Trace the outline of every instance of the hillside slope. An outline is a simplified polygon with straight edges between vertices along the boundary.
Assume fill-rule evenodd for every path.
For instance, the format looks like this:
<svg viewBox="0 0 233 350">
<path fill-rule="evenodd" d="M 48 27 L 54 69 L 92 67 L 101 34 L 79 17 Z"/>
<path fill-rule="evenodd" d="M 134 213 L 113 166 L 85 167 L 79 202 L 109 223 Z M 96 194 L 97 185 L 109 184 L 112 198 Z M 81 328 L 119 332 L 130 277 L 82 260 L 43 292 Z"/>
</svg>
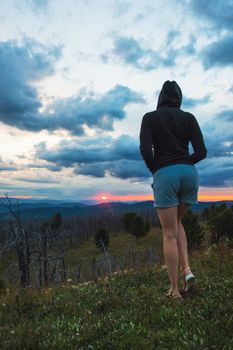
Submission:
<svg viewBox="0 0 233 350">
<path fill-rule="evenodd" d="M 10 291 L 0 297 L 0 339 L 1 349 L 57 349 L 100 349 L 131 349 L 135 350 L 148 349 L 157 349 L 161 350 L 170 349 L 180 350 L 187 349 L 214 349 L 229 350 L 233 348 L 233 250 L 222 245 L 218 248 L 213 246 L 206 251 L 196 253 L 192 260 L 193 269 L 197 277 L 198 287 L 195 293 L 180 301 L 167 299 L 164 295 L 168 286 L 167 274 L 164 268 L 159 269 L 155 268 L 138 272 L 130 271 L 94 282 L 87 282 L 82 284 L 51 288 Z"/>
<path fill-rule="evenodd" d="M 91 205 L 72 202 L 46 200 L 38 201 L 20 200 L 20 211 L 22 219 L 28 220 L 29 219 L 44 220 L 51 219 L 56 213 L 60 213 L 63 217 L 78 216 L 84 218 L 93 215 L 106 215 L 123 214 L 127 212 L 141 212 L 146 210 L 153 211 L 153 201 L 147 201 L 130 203 L 124 202 L 113 202 Z M 192 211 L 199 213 L 204 209 L 211 206 L 214 202 L 197 202 L 199 203 L 192 206 Z M 9 210 L 0 202 L 0 222 L 9 219 Z M 233 205 L 233 201 L 219 201 L 214 203 L 218 206 L 224 203 L 229 207 Z M 12 199 L 12 207 L 15 211 L 17 201 Z"/>
</svg>

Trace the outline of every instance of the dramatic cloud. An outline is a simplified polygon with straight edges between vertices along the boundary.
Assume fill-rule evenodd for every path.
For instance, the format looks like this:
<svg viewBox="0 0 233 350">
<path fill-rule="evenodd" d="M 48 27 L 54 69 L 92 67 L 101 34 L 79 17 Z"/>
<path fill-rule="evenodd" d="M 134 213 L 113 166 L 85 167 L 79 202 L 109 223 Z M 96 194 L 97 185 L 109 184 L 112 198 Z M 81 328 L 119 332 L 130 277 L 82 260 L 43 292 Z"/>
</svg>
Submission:
<svg viewBox="0 0 233 350">
<path fill-rule="evenodd" d="M 94 163 L 91 164 L 89 163 L 79 165 L 74 171 L 76 175 L 83 175 L 95 177 L 104 177 L 108 174 L 115 178 L 126 179 L 133 178 L 131 179 L 146 178 L 151 177 L 150 173 L 147 169 L 142 161 L 138 161 L 122 159 L 123 160 L 115 160 L 110 162 Z"/>
<path fill-rule="evenodd" d="M 224 29 L 233 30 L 233 23 L 232 18 L 233 8 L 233 4 L 232 0 L 220 0 L 216 1 L 196 0 L 191 0 L 191 5 L 198 17 L 199 18 L 201 17 L 209 21 L 209 22 L 213 27 L 219 31 L 219 29 Z M 189 7 L 190 6 L 190 2 L 188 2 Z"/>
<path fill-rule="evenodd" d="M 52 151 L 47 149 L 45 143 L 43 142 L 36 146 L 36 150 L 35 157 L 67 167 L 73 166 L 75 164 L 102 162 L 119 160 L 123 159 L 134 160 L 139 160 L 140 158 L 138 140 L 135 139 L 127 135 L 123 135 L 117 139 L 114 139 L 110 137 L 97 138 L 80 141 L 61 141 L 57 149 Z"/>
<path fill-rule="evenodd" d="M 151 70 L 156 68 L 159 64 L 159 56 L 156 51 L 149 49 L 143 48 L 138 41 L 133 38 L 120 37 L 114 41 L 114 46 L 113 53 L 120 58 L 123 62 L 127 64 L 131 64 L 137 68 L 145 70 Z"/>
<path fill-rule="evenodd" d="M 0 121 L 23 130 L 34 131 L 36 132 L 45 129 L 51 132 L 58 129 L 65 129 L 76 135 L 81 135 L 85 133 L 85 124 L 91 128 L 97 128 L 107 130 L 113 130 L 113 123 L 115 119 L 122 120 L 125 116 L 124 108 L 130 103 L 140 103 L 144 102 L 143 97 L 138 93 L 132 91 L 126 86 L 118 85 L 101 96 L 81 96 L 69 98 L 61 100 L 57 100 L 42 113 L 40 109 L 42 106 L 36 90 L 32 83 L 46 76 L 51 75 L 54 71 L 54 62 L 60 57 L 61 51 L 57 48 L 52 48 L 48 49 L 32 42 L 29 42 L 22 47 L 18 47 L 15 43 L 0 43 Z"/>
<path fill-rule="evenodd" d="M 208 95 L 202 98 L 198 98 L 194 99 L 194 98 L 183 97 L 182 102 L 182 106 L 185 106 L 185 108 L 189 108 L 196 107 L 196 106 L 208 103 L 210 100 L 210 96 Z"/>
<path fill-rule="evenodd" d="M 215 118 L 216 122 L 219 121 L 217 122 L 221 121 L 222 122 L 220 123 L 225 122 L 233 123 L 233 111 L 232 109 L 230 110 L 226 110 L 222 112 L 216 114 Z M 233 132 L 232 130 L 232 134 L 233 136 Z"/>
<path fill-rule="evenodd" d="M 96 177 L 103 177 L 107 174 L 123 179 L 128 178 L 149 177 L 150 173 L 145 167 L 139 152 L 139 141 L 127 135 L 123 135 L 117 139 L 109 137 L 80 141 L 75 144 L 74 142 L 61 142 L 57 150 L 47 150 L 45 143 L 40 143 L 36 148 L 35 158 L 36 157 L 58 165 L 58 166 L 71 167 L 75 167 L 74 173 L 81 175 L 86 175 Z"/>
<path fill-rule="evenodd" d="M 216 114 L 213 119 L 205 123 L 202 128 L 203 133 L 206 145 L 208 151 L 206 159 L 197 164 L 200 174 L 200 185 L 206 187 L 229 187 L 233 186 L 233 131 L 232 127 L 233 115 L 233 110 L 226 110 Z"/>
<path fill-rule="evenodd" d="M 233 186 L 233 163 L 231 159 L 229 162 L 229 158 L 222 157 L 221 159 L 213 157 L 214 158 L 207 159 L 199 164 L 198 163 L 198 167 L 200 174 L 200 185 L 206 187 L 228 187 Z"/>
<path fill-rule="evenodd" d="M 140 42 L 135 39 L 131 37 L 120 37 L 115 39 L 113 44 L 114 46 L 113 50 L 110 53 L 102 55 L 103 62 L 107 62 L 116 57 L 120 59 L 124 64 L 131 65 L 136 68 L 141 70 L 148 71 L 156 69 L 160 67 L 171 67 L 176 65 L 176 59 L 183 55 L 190 55 L 195 53 L 195 40 L 192 36 L 189 43 L 180 47 L 174 47 L 174 41 L 180 34 L 176 31 L 172 31 L 168 33 L 168 35 L 164 47 L 162 47 L 157 51 L 144 47 Z"/>
<path fill-rule="evenodd" d="M 232 126 L 233 114 L 233 110 L 226 110 L 216 114 L 214 118 L 210 121 L 206 122 L 203 126 L 203 131 L 208 151 L 208 158 L 215 157 L 233 157 L 233 131 Z"/>
<path fill-rule="evenodd" d="M 200 57 L 202 58 L 204 67 L 206 69 L 212 68 L 214 66 L 232 66 L 233 64 L 233 35 L 227 35 L 223 37 L 207 46 L 201 53 Z"/>
<path fill-rule="evenodd" d="M 123 135 L 116 139 L 109 137 L 99 138 L 73 142 L 69 141 L 61 142 L 56 150 L 47 149 L 45 143 L 40 143 L 36 148 L 35 157 L 45 160 L 58 166 L 70 167 L 74 169 L 75 174 L 102 178 L 108 175 L 117 178 L 125 179 L 134 178 L 150 178 L 151 174 L 146 168 L 141 158 L 139 151 L 139 140 L 133 138 L 127 135 Z M 226 164 L 226 158 L 230 163 L 233 153 L 233 132 L 230 126 L 232 122 L 233 111 L 227 110 L 219 113 L 210 121 L 205 123 L 202 129 L 208 152 L 208 160 L 215 159 L 217 164 Z M 230 180 L 230 171 L 227 172 L 225 180 L 223 175 L 221 175 L 221 168 L 217 166 L 211 170 L 212 176 L 209 178 L 210 167 L 201 167 L 202 184 L 208 179 L 209 187 L 214 187 L 218 183 L 226 187 Z M 208 96 L 203 99 L 207 100 Z"/>
<path fill-rule="evenodd" d="M 124 159 L 116 162 L 112 162 L 109 166 L 109 170 L 110 174 L 114 177 L 123 179 L 130 178 L 147 178 L 152 176 L 142 160 L 138 161 L 128 160 Z"/>
<path fill-rule="evenodd" d="M 37 81 L 54 73 L 54 62 L 60 57 L 61 53 L 60 49 L 55 47 L 48 49 L 37 43 L 28 40 L 22 47 L 17 46 L 14 42 L 0 42 L 0 119 L 3 123 L 23 129 L 37 131 L 41 129 L 41 126 L 46 127 L 46 123 L 40 115 L 38 111 L 41 105 L 36 89 L 33 87 L 32 82 Z"/>
<path fill-rule="evenodd" d="M 113 124 L 114 120 L 120 120 L 124 119 L 126 115 L 124 109 L 129 103 L 144 103 L 144 100 L 141 94 L 131 90 L 127 86 L 118 85 L 101 96 L 94 96 L 83 98 L 81 97 L 71 98 L 64 100 L 59 100 L 52 106 L 50 106 L 54 112 L 52 117 L 47 118 L 47 128 L 50 130 L 61 128 L 69 130 L 72 135 L 83 135 L 85 132 L 85 125 L 91 128 L 97 128 L 105 130 L 113 130 Z"/>
</svg>

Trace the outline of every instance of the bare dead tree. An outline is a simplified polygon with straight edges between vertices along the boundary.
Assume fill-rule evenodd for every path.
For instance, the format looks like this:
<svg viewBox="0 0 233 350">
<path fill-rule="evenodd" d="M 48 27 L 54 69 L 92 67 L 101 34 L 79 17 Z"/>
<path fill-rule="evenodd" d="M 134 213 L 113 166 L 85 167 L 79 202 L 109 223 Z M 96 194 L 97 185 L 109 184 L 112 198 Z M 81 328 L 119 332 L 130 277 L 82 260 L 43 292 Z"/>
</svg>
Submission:
<svg viewBox="0 0 233 350">
<path fill-rule="evenodd" d="M 8 239 L 7 248 L 15 248 L 18 260 L 18 264 L 20 275 L 20 283 L 22 287 L 29 286 L 30 282 L 30 271 L 31 253 L 30 249 L 28 231 L 23 228 L 19 202 L 16 201 L 14 209 L 12 202 L 9 197 L 7 193 L 4 193 L 4 197 L 1 197 L 0 200 L 1 204 L 7 208 L 9 213 L 9 222 L 8 220 L 11 236 L 9 241 Z"/>
</svg>

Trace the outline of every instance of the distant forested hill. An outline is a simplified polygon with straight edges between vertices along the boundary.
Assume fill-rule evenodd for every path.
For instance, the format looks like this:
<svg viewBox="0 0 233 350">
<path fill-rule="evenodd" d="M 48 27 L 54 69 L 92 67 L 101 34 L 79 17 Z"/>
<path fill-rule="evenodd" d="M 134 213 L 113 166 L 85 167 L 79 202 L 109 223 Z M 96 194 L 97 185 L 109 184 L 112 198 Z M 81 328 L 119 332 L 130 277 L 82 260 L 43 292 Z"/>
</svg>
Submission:
<svg viewBox="0 0 233 350">
<path fill-rule="evenodd" d="M 71 202 L 50 200 L 43 200 L 39 201 L 33 200 L 17 200 L 20 205 L 20 211 L 23 219 L 47 219 L 51 218 L 54 214 L 59 213 L 64 217 L 72 216 L 76 216 L 85 217 L 92 215 L 101 215 L 109 213 L 114 214 L 118 213 L 119 214 L 127 212 L 139 212 L 147 210 L 153 210 L 153 201 L 136 202 L 132 203 L 117 202 L 113 202 L 98 204 L 87 204 Z M 196 212 L 201 212 L 205 208 L 210 206 L 213 202 L 199 202 L 197 205 L 192 206 L 192 210 Z M 9 211 L 1 202 L 0 204 L 0 221 L 3 221 L 7 219 Z M 233 205 L 233 201 L 221 201 L 219 202 L 214 202 L 217 206 L 225 202 L 229 206 Z M 16 200 L 11 198 L 12 204 L 12 208 L 16 210 Z"/>
</svg>

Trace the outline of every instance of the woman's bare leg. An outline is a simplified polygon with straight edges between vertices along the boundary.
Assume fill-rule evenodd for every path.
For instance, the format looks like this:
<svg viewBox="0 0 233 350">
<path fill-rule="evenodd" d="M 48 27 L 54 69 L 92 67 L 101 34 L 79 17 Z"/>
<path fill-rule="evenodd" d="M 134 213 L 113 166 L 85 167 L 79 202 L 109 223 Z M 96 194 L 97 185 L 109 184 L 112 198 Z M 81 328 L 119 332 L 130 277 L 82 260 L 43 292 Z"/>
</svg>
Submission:
<svg viewBox="0 0 233 350">
<path fill-rule="evenodd" d="M 157 208 L 158 216 L 162 227 L 163 235 L 163 250 L 168 272 L 170 282 L 171 286 L 171 291 L 178 296 L 180 296 L 178 285 L 178 267 L 179 261 L 178 250 L 177 239 L 178 235 L 177 214 L 177 207 L 170 208 Z"/>
<path fill-rule="evenodd" d="M 188 254 L 187 245 L 187 240 L 184 228 L 181 221 L 187 210 L 189 206 L 188 204 L 182 203 L 178 206 L 177 211 L 177 217 L 178 235 L 178 239 L 177 239 L 179 258 L 179 262 L 181 266 L 182 272 L 189 266 Z"/>
</svg>

